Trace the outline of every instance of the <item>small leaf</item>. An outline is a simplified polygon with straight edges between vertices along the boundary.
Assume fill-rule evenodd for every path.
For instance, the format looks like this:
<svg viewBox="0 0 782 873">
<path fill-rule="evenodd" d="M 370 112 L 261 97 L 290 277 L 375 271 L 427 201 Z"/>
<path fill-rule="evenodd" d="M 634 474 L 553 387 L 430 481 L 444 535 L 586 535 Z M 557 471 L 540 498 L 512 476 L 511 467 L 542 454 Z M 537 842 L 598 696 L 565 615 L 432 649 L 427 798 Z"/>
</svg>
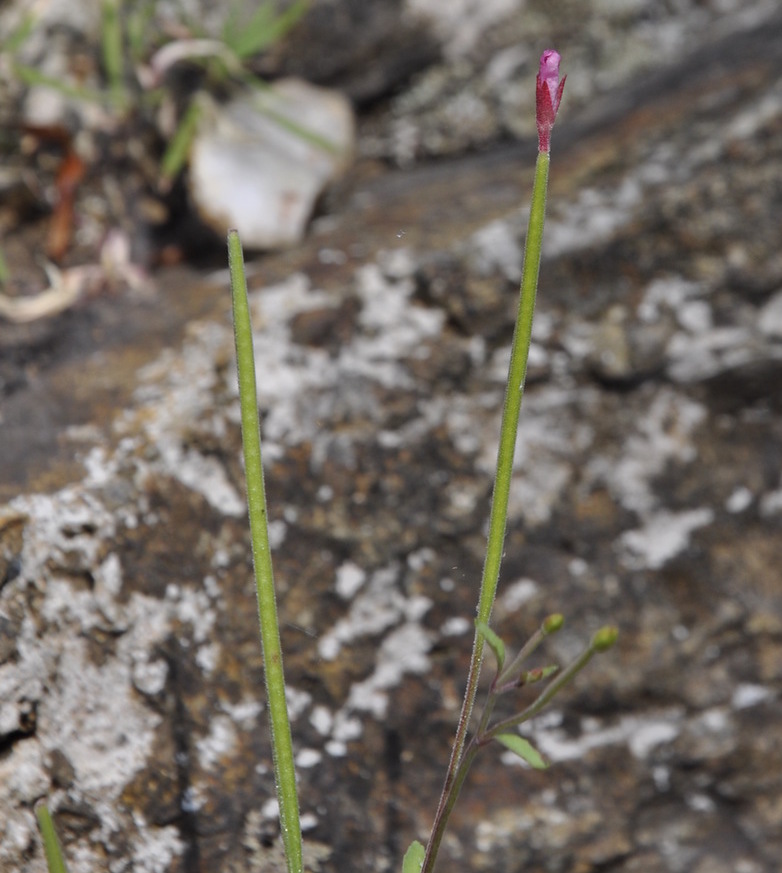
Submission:
<svg viewBox="0 0 782 873">
<path fill-rule="evenodd" d="M 495 739 L 536 769 L 547 769 L 549 765 L 537 750 L 525 739 L 515 734 L 498 734 Z"/>
<path fill-rule="evenodd" d="M 505 661 L 506 654 L 505 649 L 505 645 L 498 635 L 486 624 L 482 622 L 476 622 L 476 629 L 492 650 L 497 661 L 497 665 L 498 673 L 502 671 Z"/>
<path fill-rule="evenodd" d="M 413 841 L 405 854 L 403 861 L 402 873 L 420 873 L 425 856 L 425 847 L 418 841 Z"/>
</svg>

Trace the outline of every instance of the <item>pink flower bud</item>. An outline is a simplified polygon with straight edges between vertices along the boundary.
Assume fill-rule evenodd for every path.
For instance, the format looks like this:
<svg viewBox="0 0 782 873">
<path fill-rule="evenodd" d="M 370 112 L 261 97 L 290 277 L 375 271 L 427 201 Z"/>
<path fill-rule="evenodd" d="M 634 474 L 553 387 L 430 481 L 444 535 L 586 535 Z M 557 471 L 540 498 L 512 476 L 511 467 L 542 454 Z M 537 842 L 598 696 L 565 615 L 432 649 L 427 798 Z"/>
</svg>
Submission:
<svg viewBox="0 0 782 873">
<path fill-rule="evenodd" d="M 548 153 L 550 149 L 550 137 L 565 85 L 566 76 L 559 78 L 559 68 L 561 57 L 555 50 L 545 50 L 541 56 L 540 67 L 536 84 L 536 118 L 539 140 L 539 151 Z"/>
</svg>

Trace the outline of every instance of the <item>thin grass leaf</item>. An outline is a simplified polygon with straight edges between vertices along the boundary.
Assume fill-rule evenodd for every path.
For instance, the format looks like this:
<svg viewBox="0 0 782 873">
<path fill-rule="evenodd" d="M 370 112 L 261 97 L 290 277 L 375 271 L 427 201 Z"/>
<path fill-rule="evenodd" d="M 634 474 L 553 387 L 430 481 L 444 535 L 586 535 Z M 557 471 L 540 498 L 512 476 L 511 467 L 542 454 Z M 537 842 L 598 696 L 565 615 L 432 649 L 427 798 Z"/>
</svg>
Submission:
<svg viewBox="0 0 782 873">
<path fill-rule="evenodd" d="M 35 810 L 43 842 L 49 873 L 68 873 L 68 869 L 54 825 L 53 821 L 47 806 L 42 804 Z"/>
<path fill-rule="evenodd" d="M 244 59 L 262 52 L 282 39 L 298 22 L 309 8 L 310 0 L 298 0 L 277 16 L 273 14 L 274 4 L 270 2 L 261 4 L 247 23 L 235 33 L 231 34 L 224 32 L 223 38 L 239 58 Z"/>
<path fill-rule="evenodd" d="M 153 42 L 149 36 L 155 11 L 156 0 L 146 0 L 146 2 L 133 4 L 127 15 L 125 30 L 130 56 L 134 63 L 140 63 L 153 48 Z"/>
<path fill-rule="evenodd" d="M 525 739 L 515 734 L 498 734 L 495 739 L 535 769 L 547 769 L 549 765 L 537 750 Z"/>
<path fill-rule="evenodd" d="M 23 18 L 19 25 L 0 41 L 0 48 L 3 52 L 14 53 L 27 39 L 31 35 L 36 23 L 36 19 L 34 15 L 28 13 Z"/>
<path fill-rule="evenodd" d="M 259 621 L 273 753 L 273 761 L 283 843 L 288 873 L 303 873 L 300 819 L 291 733 L 285 691 L 285 683 L 267 519 L 267 512 L 263 472 L 252 333 L 242 248 L 237 230 L 229 230 L 228 245 L 239 390 L 243 452 Z"/>
<path fill-rule="evenodd" d="M 195 136 L 199 120 L 201 116 L 201 108 L 197 100 L 192 100 L 189 105 L 166 149 L 161 161 L 161 186 L 167 189 L 186 163 L 191 145 Z"/>
<path fill-rule="evenodd" d="M 105 103 L 105 95 L 97 90 L 72 85 L 54 77 L 46 75 L 34 68 L 23 64 L 13 63 L 13 73 L 26 85 L 40 85 L 49 87 L 67 97 L 92 103 L 101 104 Z"/>
<path fill-rule="evenodd" d="M 243 59 L 262 50 L 266 46 L 267 33 L 275 18 L 275 8 L 273 2 L 268 1 L 259 5 L 248 21 L 243 21 L 242 8 L 244 4 L 240 3 L 234 3 L 225 21 L 222 31 L 222 38 L 226 45 L 238 56 Z"/>
<path fill-rule="evenodd" d="M 270 104 L 268 97 L 270 87 L 268 83 L 250 74 L 245 74 L 242 78 L 243 82 L 254 89 L 258 95 L 258 99 L 254 101 L 256 108 L 281 127 L 306 142 L 330 154 L 339 154 L 340 150 L 338 145 L 305 126 L 300 124 L 282 112 L 274 109 Z"/>
<path fill-rule="evenodd" d="M 103 0 L 101 7 L 101 44 L 103 64 L 113 105 L 123 109 L 127 102 L 127 93 L 124 86 L 123 45 L 122 25 L 120 19 L 118 0 Z"/>
</svg>

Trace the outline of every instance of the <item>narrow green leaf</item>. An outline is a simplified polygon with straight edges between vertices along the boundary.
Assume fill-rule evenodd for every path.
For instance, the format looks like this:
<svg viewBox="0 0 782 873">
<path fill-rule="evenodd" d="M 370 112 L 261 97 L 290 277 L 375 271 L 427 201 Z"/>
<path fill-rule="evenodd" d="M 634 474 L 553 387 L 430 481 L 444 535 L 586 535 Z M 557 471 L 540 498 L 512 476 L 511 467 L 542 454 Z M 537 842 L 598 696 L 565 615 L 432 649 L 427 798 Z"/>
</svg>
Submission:
<svg viewBox="0 0 782 873">
<path fill-rule="evenodd" d="M 333 142 L 297 122 L 282 111 L 274 108 L 272 99 L 269 99 L 270 87 L 264 80 L 250 74 L 244 74 L 240 77 L 244 83 L 255 90 L 257 99 L 253 101 L 255 108 L 283 128 L 301 139 L 330 154 L 338 155 L 340 151 L 339 147 Z M 276 97 L 276 102 L 280 105 L 280 100 Z"/>
<path fill-rule="evenodd" d="M 492 650 L 495 656 L 497 663 L 497 672 L 501 672 L 505 662 L 506 652 L 504 643 L 498 635 L 485 623 L 480 621 L 476 621 L 476 627 L 477 631 L 483 638 Z"/>
<path fill-rule="evenodd" d="M 528 741 L 516 734 L 498 734 L 495 739 L 536 769 L 546 769 L 549 765 L 540 754 Z"/>
<path fill-rule="evenodd" d="M 39 85 L 48 87 L 67 97 L 92 103 L 101 104 L 105 102 L 104 94 L 98 90 L 71 85 L 55 77 L 46 75 L 34 68 L 23 64 L 13 63 L 12 67 L 14 75 L 27 85 L 34 86 Z"/>
<path fill-rule="evenodd" d="M 133 3 L 131 8 L 126 10 L 125 33 L 129 47 L 130 57 L 135 64 L 139 64 L 153 49 L 155 44 L 148 34 L 156 29 L 152 26 L 156 0 L 144 0 L 144 2 Z"/>
<path fill-rule="evenodd" d="M 273 754 L 273 760 L 283 842 L 288 873 L 303 873 L 301 832 L 291 731 L 285 694 L 285 685 L 272 561 L 268 533 L 265 489 L 264 485 L 253 344 L 242 246 L 237 230 L 228 230 L 228 245 L 239 391 L 242 437 L 247 495 L 260 630 Z"/>
<path fill-rule="evenodd" d="M 42 804 L 35 809 L 42 837 L 49 873 L 68 873 L 68 868 L 66 864 L 52 818 L 47 806 Z"/>
<path fill-rule="evenodd" d="M 193 99 L 186 110 L 173 136 L 170 141 L 161 161 L 161 185 L 164 190 L 168 189 L 187 161 L 190 148 L 196 134 L 201 115 L 201 108 L 197 99 Z"/>
<path fill-rule="evenodd" d="M 224 24 L 223 31 L 223 41 L 239 58 L 245 59 L 267 47 L 271 28 L 275 17 L 274 3 L 265 2 L 259 5 L 249 20 L 242 20 L 240 4 L 236 4 Z"/>
<path fill-rule="evenodd" d="M 425 847 L 418 841 L 413 841 L 405 854 L 403 861 L 402 873 L 419 873 L 423 864 L 425 853 Z"/>
<path fill-rule="evenodd" d="M 101 36 L 103 64 L 109 87 L 109 91 L 113 104 L 119 108 L 124 108 L 127 98 L 126 92 L 123 82 L 124 65 L 123 38 L 119 4 L 116 0 L 103 0 L 101 7 Z"/>
<path fill-rule="evenodd" d="M 28 13 L 14 29 L 0 40 L 0 49 L 5 53 L 13 54 L 24 43 L 31 34 L 36 24 L 36 19 L 34 15 Z"/>
</svg>

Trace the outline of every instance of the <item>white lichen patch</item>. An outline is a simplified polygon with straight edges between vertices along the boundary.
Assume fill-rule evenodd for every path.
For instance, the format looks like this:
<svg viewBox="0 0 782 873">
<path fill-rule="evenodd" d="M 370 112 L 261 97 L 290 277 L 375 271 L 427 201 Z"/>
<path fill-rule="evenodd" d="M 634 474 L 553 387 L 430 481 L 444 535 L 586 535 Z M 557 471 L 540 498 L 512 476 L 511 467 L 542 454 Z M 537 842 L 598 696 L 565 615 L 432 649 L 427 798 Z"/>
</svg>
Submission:
<svg viewBox="0 0 782 873">
<path fill-rule="evenodd" d="M 97 495 L 74 486 L 66 488 L 54 495 L 27 495 L 16 498 L 10 504 L 11 508 L 29 517 L 30 523 L 25 527 L 22 560 L 25 579 L 43 580 L 54 575 L 47 569 L 46 564 L 60 565 L 72 570 L 90 569 L 100 563 L 100 554 L 105 542 L 115 534 L 115 519 L 106 509 Z"/>
<path fill-rule="evenodd" d="M 398 686 L 405 674 L 421 674 L 426 672 L 430 665 L 428 654 L 432 644 L 432 635 L 415 622 L 408 622 L 397 628 L 384 638 L 377 653 L 374 673 L 365 680 L 352 686 L 347 705 L 351 709 L 358 711 L 368 711 L 378 720 L 385 718 L 388 704 L 388 691 Z"/>
<path fill-rule="evenodd" d="M 142 694 L 154 696 L 160 693 L 164 690 L 168 676 L 168 665 L 163 659 L 149 660 L 144 658 L 137 661 L 133 666 L 132 679 L 134 687 Z"/>
<path fill-rule="evenodd" d="M 704 507 L 675 513 L 666 511 L 661 511 L 650 516 L 642 528 L 625 532 L 621 537 L 621 544 L 623 548 L 623 560 L 627 566 L 633 569 L 658 569 L 689 546 L 692 532 L 712 523 L 716 513 L 710 508 Z"/>
<path fill-rule="evenodd" d="M 253 698 L 246 698 L 235 704 L 224 701 L 220 706 L 241 729 L 247 731 L 252 730 L 257 727 L 259 715 L 264 711 L 264 705 L 260 700 Z"/>
<path fill-rule="evenodd" d="M 462 616 L 453 616 L 445 621 L 440 628 L 440 634 L 444 637 L 460 636 L 466 634 L 472 630 L 473 625 L 468 619 Z"/>
<path fill-rule="evenodd" d="M 589 750 L 606 746 L 626 745 L 635 757 L 645 761 L 656 747 L 673 741 L 682 731 L 685 721 L 682 710 L 672 709 L 654 715 L 638 716 L 627 716 L 610 725 L 603 725 L 598 719 L 582 719 L 580 736 L 574 737 L 558 725 L 555 721 L 549 724 L 539 720 L 522 726 L 521 733 L 529 737 L 538 750 L 552 763 L 570 760 L 582 759 Z M 523 764 L 515 755 L 507 752 L 507 760 L 503 757 L 505 764 Z"/>
<path fill-rule="evenodd" d="M 0 794 L 4 803 L 11 803 L 15 805 L 31 805 L 46 793 L 49 783 L 45 768 L 45 755 L 41 744 L 32 739 L 26 742 L 20 742 L 13 745 L 9 753 L 0 759 Z"/>
<path fill-rule="evenodd" d="M 643 189 L 638 179 L 628 176 L 618 189 L 609 190 L 589 189 L 581 190 L 574 201 L 567 203 L 561 202 L 551 210 L 551 216 L 547 221 L 542 253 L 548 258 L 569 254 L 595 246 L 609 239 L 630 220 L 636 208 L 643 202 Z"/>
<path fill-rule="evenodd" d="M 216 715 L 211 720 L 209 727 L 209 733 L 204 737 L 197 739 L 195 745 L 200 765 L 207 770 L 211 770 L 224 758 L 230 755 L 236 748 L 238 739 L 235 725 L 232 719 L 226 715 Z"/>
<path fill-rule="evenodd" d="M 211 676 L 214 672 L 218 664 L 220 655 L 220 646 L 216 643 L 210 643 L 199 646 L 195 654 L 195 662 L 206 676 Z"/>
<path fill-rule="evenodd" d="M 363 585 L 366 579 L 366 574 L 363 569 L 353 562 L 349 561 L 344 563 L 337 568 L 335 583 L 335 589 L 338 595 L 343 599 L 350 600 L 358 591 Z"/>
<path fill-rule="evenodd" d="M 348 615 L 323 635 L 319 641 L 318 648 L 320 656 L 326 660 L 334 660 L 343 646 L 361 637 L 375 636 L 396 625 L 406 617 L 416 617 L 428 608 L 431 602 L 424 598 L 406 598 L 399 589 L 397 582 L 400 570 L 399 566 L 394 565 L 375 571 L 366 585 L 352 601 Z"/>
<path fill-rule="evenodd" d="M 735 688 L 731 700 L 731 704 L 734 709 L 744 709 L 753 707 L 761 704 L 774 698 L 775 692 L 766 686 L 750 683 L 742 683 Z"/>
<path fill-rule="evenodd" d="M 140 477 L 164 474 L 172 477 L 199 494 L 220 514 L 235 517 L 241 516 L 245 510 L 244 500 L 230 480 L 224 467 L 215 456 L 203 453 L 191 444 L 194 431 L 211 440 L 222 440 L 227 432 L 227 413 L 215 409 L 214 392 L 221 387 L 214 362 L 232 342 L 231 334 L 226 325 L 201 322 L 191 326 L 188 338 L 177 354 L 167 350 L 139 372 L 139 386 L 135 392 L 136 408 L 126 413 L 115 425 L 118 432 L 138 437 L 139 431 L 144 437 L 144 443 L 155 448 L 155 453 L 147 452 L 142 460 L 136 453 L 131 457 Z M 128 453 L 133 444 L 129 442 L 120 447 L 120 452 Z"/>
<path fill-rule="evenodd" d="M 176 614 L 180 621 L 191 626 L 194 641 L 198 644 L 208 642 L 217 617 L 217 609 L 212 603 L 206 591 L 202 590 L 196 590 L 186 587 L 178 587 L 175 603 Z"/>
<path fill-rule="evenodd" d="M 522 578 L 512 582 L 505 586 L 502 591 L 498 600 L 497 606 L 506 613 L 511 614 L 515 612 L 538 595 L 540 587 L 534 580 L 527 578 Z"/>
<path fill-rule="evenodd" d="M 411 14 L 422 17 L 434 27 L 436 33 L 443 43 L 443 48 L 449 56 L 457 57 L 468 53 L 483 32 L 518 10 L 516 0 L 456 0 L 445 5 L 437 0 L 405 0 L 405 9 Z"/>
<path fill-rule="evenodd" d="M 322 753 L 316 749 L 306 748 L 300 750 L 296 755 L 295 763 L 297 767 L 304 769 L 309 769 L 319 764 L 322 759 Z"/>
<path fill-rule="evenodd" d="M 706 417 L 707 411 L 704 406 L 669 388 L 656 392 L 643 416 L 638 417 L 634 429 L 624 441 L 619 457 L 603 453 L 590 458 L 587 465 L 588 473 L 598 482 L 605 482 L 612 493 L 624 507 L 643 516 L 651 512 L 660 502 L 654 493 L 653 483 L 671 461 L 685 464 L 695 459 L 697 453 L 693 438 L 696 430 Z"/>
<path fill-rule="evenodd" d="M 184 485 L 201 494 L 216 510 L 224 515 L 239 517 L 245 513 L 245 504 L 238 492 L 228 479 L 225 470 L 214 457 L 209 457 L 192 450 L 178 454 L 174 453 L 167 459 L 177 477 Z"/>
<path fill-rule="evenodd" d="M 36 608 L 23 617 L 15 643 L 17 656 L 0 667 L 0 721 L 11 729 L 18 701 L 27 700 L 36 703 L 36 737 L 13 745 L 14 777 L 1 780 L 8 790 L 18 792 L 26 784 L 35 793 L 23 803 L 11 803 L 0 855 L 15 870 L 19 861 L 7 837 L 19 838 L 29 830 L 32 846 L 38 843 L 37 829 L 24 806 L 46 795 L 57 805 L 49 771 L 52 754 L 59 755 L 73 772 L 71 795 L 89 805 L 99 824 L 93 836 L 108 847 L 121 827 L 116 801 L 125 786 L 147 765 L 162 716 L 146 705 L 143 697 L 158 694 L 166 686 L 167 664 L 152 653 L 171 631 L 171 613 L 159 600 L 134 592 L 126 596 L 124 573 L 119 555 L 110 548 L 116 529 L 116 518 L 102 503 L 100 488 L 72 486 L 51 495 L 22 496 L 13 502 L 27 514 L 18 577 L 3 589 L 3 598 L 35 598 Z M 101 862 L 92 847 L 82 843 L 70 847 L 70 868 L 77 873 L 86 873 Z M 105 632 L 114 635 L 112 656 L 96 659 L 88 641 Z M 140 857 L 136 870 L 148 872 L 171 865 L 173 848 L 160 864 Z M 27 759 L 33 752 L 38 760 L 33 768 Z M 95 474 L 90 478 L 105 483 L 104 476 Z"/>
<path fill-rule="evenodd" d="M 366 333 L 357 337 L 352 345 L 348 360 L 350 364 L 359 368 L 366 375 L 372 376 L 388 387 L 408 385 L 410 381 L 403 368 L 394 365 L 419 352 L 423 343 L 441 333 L 445 322 L 445 313 L 441 310 L 415 305 L 410 301 L 414 287 L 413 280 L 405 275 L 390 279 L 378 264 L 367 264 L 356 273 L 356 290 L 363 304 L 359 318 Z"/>
<path fill-rule="evenodd" d="M 285 694 L 289 717 L 292 722 L 298 719 L 309 707 L 313 698 L 310 693 L 294 688 L 290 683 L 286 683 Z"/>
<path fill-rule="evenodd" d="M 529 393 L 525 400 L 525 412 L 519 424 L 514 469 L 514 478 L 509 505 L 509 518 L 522 518 L 533 527 L 548 521 L 558 500 L 576 472 L 572 460 L 574 456 L 579 456 L 591 445 L 594 435 L 592 428 L 583 417 L 596 410 L 596 394 L 585 390 L 574 391 L 547 385 L 539 391 Z"/>
<path fill-rule="evenodd" d="M 108 802 L 115 798 L 132 775 L 145 766 L 161 716 L 146 707 L 132 691 L 131 665 L 121 660 L 110 660 L 102 667 L 97 667 L 88 660 L 84 640 L 74 639 L 63 643 L 55 682 L 40 702 L 39 718 L 48 727 L 41 739 L 47 749 L 63 751 L 73 767 L 81 789 Z"/>
<path fill-rule="evenodd" d="M 136 815 L 135 820 L 138 830 L 132 844 L 132 869 L 141 873 L 167 873 L 171 868 L 173 862 L 183 851 L 184 845 L 178 831 L 174 826 L 158 827 L 148 826 L 141 815 Z"/>
<path fill-rule="evenodd" d="M 519 283 L 522 272 L 522 252 L 515 233 L 508 220 L 498 219 L 484 226 L 471 237 L 467 244 L 467 257 L 472 270 L 479 275 L 488 276 L 498 272 L 511 282 Z"/>
<path fill-rule="evenodd" d="M 319 705 L 314 707 L 310 715 L 310 722 L 317 731 L 323 736 L 328 736 L 331 732 L 334 721 L 334 718 L 330 710 L 326 706 Z"/>
</svg>

